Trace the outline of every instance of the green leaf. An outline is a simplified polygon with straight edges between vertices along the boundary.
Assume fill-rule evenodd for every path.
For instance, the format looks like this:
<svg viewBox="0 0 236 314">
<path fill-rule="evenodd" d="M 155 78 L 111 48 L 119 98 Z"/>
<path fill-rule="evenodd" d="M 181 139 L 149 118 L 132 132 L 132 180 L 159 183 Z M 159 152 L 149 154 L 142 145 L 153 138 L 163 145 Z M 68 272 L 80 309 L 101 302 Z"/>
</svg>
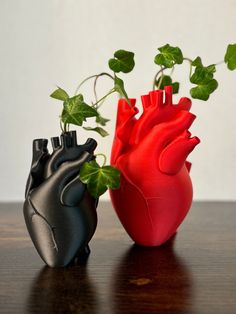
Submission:
<svg viewBox="0 0 236 314">
<path fill-rule="evenodd" d="M 120 174 L 119 170 L 111 166 L 104 166 L 100 167 L 98 163 L 94 160 L 92 160 L 92 161 L 84 163 L 80 171 L 80 180 L 85 184 L 87 184 L 87 187 L 89 192 L 93 197 L 97 198 L 105 192 L 108 188 L 115 189 L 116 189 L 120 187 Z"/>
<path fill-rule="evenodd" d="M 190 93 L 193 98 L 203 100 L 205 101 L 209 99 L 210 94 L 214 92 L 218 86 L 218 82 L 214 79 L 212 79 L 205 84 L 199 85 L 195 87 L 190 90 Z"/>
<path fill-rule="evenodd" d="M 206 67 L 204 67 L 202 61 L 200 57 L 199 56 L 192 62 L 192 66 L 193 66 L 197 67 L 195 68 L 199 70 L 199 69 L 203 69 L 208 73 L 212 74 L 217 71 L 216 70 L 215 64 L 212 64 Z"/>
<path fill-rule="evenodd" d="M 230 44 L 228 45 L 226 53 L 224 58 L 224 62 L 226 63 L 229 70 L 235 70 L 236 68 L 236 43 L 234 44 Z"/>
<path fill-rule="evenodd" d="M 70 98 L 70 99 L 74 99 L 78 102 L 83 102 L 84 100 L 83 95 L 81 94 L 79 94 L 75 96 Z"/>
<path fill-rule="evenodd" d="M 193 62 L 192 61 L 192 66 L 201 67 L 203 66 L 201 58 L 198 56 L 198 58 L 197 56 Z"/>
<path fill-rule="evenodd" d="M 172 86 L 173 94 L 177 94 L 179 90 L 179 82 L 172 82 L 172 78 L 170 76 L 166 75 L 164 75 L 161 82 L 160 87 L 159 85 L 161 78 L 161 77 L 157 80 L 155 85 L 161 89 L 164 90 L 164 87 L 167 86 Z"/>
<path fill-rule="evenodd" d="M 124 73 L 128 73 L 132 71 L 135 65 L 134 58 L 134 53 L 129 51 L 123 50 L 119 50 L 115 52 L 114 55 L 115 58 L 110 59 L 109 62 L 109 68 L 116 73 L 122 72 Z"/>
<path fill-rule="evenodd" d="M 64 102 L 64 106 L 61 118 L 62 118 L 62 122 L 68 124 L 74 124 L 80 126 L 83 124 L 83 121 L 86 121 L 86 118 L 93 117 L 98 115 L 98 113 L 96 109 L 86 104 L 83 100 L 83 97 L 80 93 L 79 95 L 69 98 Z"/>
<path fill-rule="evenodd" d="M 103 117 L 99 114 L 96 118 L 96 123 L 101 124 L 99 125 L 105 126 L 107 122 L 111 121 L 110 120 L 106 118 Z"/>
<path fill-rule="evenodd" d="M 200 57 L 197 57 L 192 63 L 192 65 L 196 67 L 195 68 L 194 72 L 191 76 L 190 78 L 190 82 L 197 85 L 197 86 L 192 88 L 190 91 L 191 96 L 196 99 L 204 100 L 204 101 L 208 100 L 211 93 L 218 87 L 218 83 L 214 78 L 214 74 L 216 71 L 215 63 L 208 66 L 203 66 L 202 62 Z"/>
<path fill-rule="evenodd" d="M 180 83 L 179 82 L 176 82 L 172 83 L 172 86 L 173 94 L 178 94 L 179 90 Z"/>
<path fill-rule="evenodd" d="M 176 64 L 181 64 L 183 61 L 183 55 L 181 49 L 177 47 L 173 47 L 168 44 L 157 49 L 161 52 L 155 56 L 154 62 L 159 65 L 163 66 L 167 68 L 171 68 Z"/>
<path fill-rule="evenodd" d="M 100 127 L 93 127 L 95 128 L 89 127 L 83 127 L 85 130 L 90 131 L 94 131 L 98 133 L 103 137 L 105 137 L 109 135 L 109 133 L 104 129 Z"/>
<path fill-rule="evenodd" d="M 213 69 L 211 65 L 208 69 L 208 67 L 201 66 L 197 66 L 199 67 L 196 67 L 194 72 L 190 78 L 190 81 L 191 83 L 199 85 L 200 84 L 204 84 L 213 79 Z"/>
<path fill-rule="evenodd" d="M 130 104 L 131 106 L 130 101 L 124 87 L 124 84 L 123 80 L 119 78 L 115 75 L 114 82 L 114 87 L 115 91 L 116 91 L 121 95 L 119 96 L 124 97 L 129 104 L 129 106 Z"/>
<path fill-rule="evenodd" d="M 73 109 L 66 109 L 64 107 L 61 115 L 61 119 L 64 124 L 73 124 L 78 126 L 82 126 L 84 120 L 83 116 L 82 116 Z"/>
<path fill-rule="evenodd" d="M 59 87 L 49 96 L 55 99 L 56 99 L 64 101 L 68 99 L 69 97 L 69 96 L 66 91 L 62 89 Z"/>
<path fill-rule="evenodd" d="M 216 68 L 215 64 L 212 64 L 206 67 L 206 68 L 210 74 L 211 72 L 212 74 L 216 72 Z"/>
<path fill-rule="evenodd" d="M 156 82 L 156 86 L 163 90 L 164 88 L 164 86 L 170 86 L 172 83 L 172 79 L 171 77 L 167 75 L 163 75 L 163 77 L 159 77 L 159 78 Z M 159 87 L 160 79 L 161 80 L 161 84 Z"/>
</svg>

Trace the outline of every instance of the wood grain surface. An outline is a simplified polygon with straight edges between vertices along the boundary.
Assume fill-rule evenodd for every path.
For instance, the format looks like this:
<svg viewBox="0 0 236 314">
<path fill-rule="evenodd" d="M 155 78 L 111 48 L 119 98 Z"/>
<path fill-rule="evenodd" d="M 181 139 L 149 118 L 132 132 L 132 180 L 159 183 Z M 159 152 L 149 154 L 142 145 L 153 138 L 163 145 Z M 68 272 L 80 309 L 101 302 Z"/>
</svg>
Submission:
<svg viewBox="0 0 236 314">
<path fill-rule="evenodd" d="M 236 203 L 223 203 L 210 202 L 194 203 L 188 216 L 176 236 L 163 246 L 154 248 L 144 248 L 135 246 L 120 224 L 110 204 L 101 202 L 98 209 L 99 221 L 98 227 L 94 237 L 90 243 L 91 253 L 86 263 L 63 269 L 51 269 L 45 266 L 37 254 L 27 233 L 24 223 L 22 211 L 22 204 L 0 204 L 0 313 L 127 313 L 141 313 L 150 314 L 154 313 L 195 314 L 213 313 L 218 314 L 236 314 Z"/>
</svg>

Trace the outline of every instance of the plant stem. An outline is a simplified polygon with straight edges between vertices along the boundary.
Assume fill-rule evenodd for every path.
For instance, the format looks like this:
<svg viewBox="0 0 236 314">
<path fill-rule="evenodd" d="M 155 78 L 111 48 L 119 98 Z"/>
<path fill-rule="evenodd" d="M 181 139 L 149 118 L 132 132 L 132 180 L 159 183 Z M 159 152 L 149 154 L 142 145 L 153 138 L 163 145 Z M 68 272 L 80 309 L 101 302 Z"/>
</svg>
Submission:
<svg viewBox="0 0 236 314">
<path fill-rule="evenodd" d="M 160 89 L 164 75 L 163 71 L 162 69 L 161 74 L 160 80 L 158 84 L 157 89 Z"/>
<path fill-rule="evenodd" d="M 185 57 L 182 59 L 190 62 L 188 63 L 192 63 L 193 61 L 193 60 L 187 57 Z"/>
<path fill-rule="evenodd" d="M 64 132 L 64 130 L 62 120 L 60 118 L 60 127 L 63 134 Z"/>
<path fill-rule="evenodd" d="M 67 123 L 63 123 L 61 119 L 60 120 L 60 126 L 62 133 L 64 133 L 69 131 L 69 124 Z"/>
<path fill-rule="evenodd" d="M 97 75 L 94 81 L 93 90 L 94 92 L 95 102 L 99 101 L 98 100 L 96 89 L 96 86 L 99 75 L 98 77 Z"/>
<path fill-rule="evenodd" d="M 172 76 L 175 69 L 174 65 L 171 69 L 169 76 L 171 77 Z"/>
<path fill-rule="evenodd" d="M 217 66 L 217 65 L 221 65 L 221 64 L 225 63 L 224 60 L 222 60 L 214 64 Z"/>
<path fill-rule="evenodd" d="M 97 75 L 96 76 L 94 82 L 93 89 L 96 103 L 98 100 L 96 90 L 96 86 L 98 78 L 101 76 L 107 76 L 113 80 L 114 80 L 114 77 L 108 73 L 107 72 L 103 72 Z"/>
<path fill-rule="evenodd" d="M 94 75 L 90 76 L 84 79 L 78 86 L 75 91 L 74 95 L 78 95 L 77 94 L 80 88 L 84 83 L 90 79 L 91 79 L 97 76 L 98 75 Z"/>
<path fill-rule="evenodd" d="M 95 158 L 97 156 L 102 156 L 104 159 L 102 167 L 106 165 L 107 159 L 106 155 L 102 153 L 97 153 L 99 154 L 95 154 Z"/>
<path fill-rule="evenodd" d="M 95 107 L 99 108 L 99 106 L 97 106 L 100 102 L 104 100 L 111 94 L 115 92 L 115 91 L 114 87 L 113 89 L 109 91 L 106 95 L 101 98 L 96 102 L 93 104 L 93 107 Z"/>
<path fill-rule="evenodd" d="M 155 90 L 156 81 L 158 76 L 159 76 L 160 73 L 162 73 L 162 78 L 163 78 L 165 68 L 166 69 L 168 68 L 164 67 L 164 69 L 161 65 L 161 68 L 156 74 L 154 77 L 153 84 L 153 90 Z M 159 88 L 160 83 L 159 81 L 158 88 Z M 162 79 L 160 80 L 162 81 Z"/>
<path fill-rule="evenodd" d="M 192 62 L 194 61 L 189 58 L 185 57 L 182 59 L 185 60 L 189 62 L 190 66 L 189 79 L 191 78 L 192 72 Z"/>
<path fill-rule="evenodd" d="M 74 95 L 78 95 L 77 94 L 80 88 L 84 83 L 93 78 L 95 78 L 95 79 L 101 76 L 105 75 L 113 79 L 114 81 L 114 78 L 109 73 L 103 72 L 99 74 L 92 75 L 84 79 L 78 86 L 75 91 Z"/>
</svg>

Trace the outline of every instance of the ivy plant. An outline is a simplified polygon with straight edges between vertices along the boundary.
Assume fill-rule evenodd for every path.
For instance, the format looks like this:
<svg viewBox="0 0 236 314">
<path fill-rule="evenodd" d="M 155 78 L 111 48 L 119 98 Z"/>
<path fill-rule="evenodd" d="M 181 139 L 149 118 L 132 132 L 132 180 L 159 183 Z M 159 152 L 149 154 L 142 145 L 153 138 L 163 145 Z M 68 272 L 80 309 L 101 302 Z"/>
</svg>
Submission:
<svg viewBox="0 0 236 314">
<path fill-rule="evenodd" d="M 129 104 L 131 104 L 124 86 L 124 81 L 116 73 L 128 73 L 132 71 L 135 65 L 134 57 L 134 53 L 126 50 L 119 50 L 114 53 L 114 57 L 108 61 L 108 65 L 112 73 L 104 72 L 94 75 L 88 77 L 81 82 L 77 88 L 74 95 L 70 97 L 66 91 L 59 86 L 50 96 L 55 99 L 62 101 L 62 111 L 60 117 L 60 124 L 62 132 L 68 132 L 70 125 L 75 125 L 81 127 L 87 131 L 93 131 L 98 133 L 103 137 L 109 135 L 107 131 L 104 128 L 109 120 L 100 114 L 99 109 L 108 96 L 114 93 L 118 93 L 122 97 L 126 99 Z M 97 198 L 105 192 L 108 188 L 115 189 L 119 188 L 120 184 L 120 174 L 119 170 L 112 166 L 106 164 L 106 156 L 103 154 L 96 154 L 104 157 L 104 164 L 101 166 L 94 160 L 84 163 L 80 171 L 80 180 L 87 185 L 88 190 L 93 197 Z M 98 79 L 105 76 L 112 80 L 112 87 L 105 95 L 98 99 L 96 88 Z M 85 101 L 83 94 L 79 93 L 81 87 L 86 81 L 93 79 L 93 88 L 95 101 L 92 104 Z M 84 122 L 91 118 L 94 119 L 95 126 L 93 127 L 84 126 Z"/>
<path fill-rule="evenodd" d="M 189 75 L 188 79 L 193 86 L 190 90 L 190 94 L 192 98 L 199 99 L 204 101 L 208 100 L 210 96 L 218 87 L 218 83 L 216 79 L 215 80 L 216 67 L 225 62 L 229 70 L 236 70 L 236 44 L 229 44 L 228 46 L 223 60 L 216 63 L 205 66 L 203 64 L 201 57 L 198 56 L 193 59 L 184 56 L 182 50 L 178 47 L 174 47 L 167 44 L 157 49 L 159 53 L 155 56 L 154 61 L 160 68 L 156 74 L 154 78 L 153 84 L 153 88 L 164 89 L 165 86 L 170 85 L 173 87 L 173 93 L 178 93 L 180 84 L 172 81 L 172 75 L 176 65 L 182 64 L 185 60 L 189 63 L 190 67 Z M 167 76 L 166 71 L 171 69 L 171 73 Z"/>
<path fill-rule="evenodd" d="M 108 62 L 108 66 L 112 73 L 104 72 L 87 77 L 79 84 L 73 96 L 71 96 L 59 86 L 50 96 L 62 102 L 62 111 L 60 117 L 60 124 L 62 132 L 68 132 L 70 124 L 82 127 L 84 130 L 96 132 L 104 137 L 109 134 L 104 128 L 109 120 L 101 115 L 99 110 L 104 101 L 113 93 L 117 93 L 124 98 L 130 106 L 130 101 L 123 81 L 119 73 L 128 73 L 132 71 L 135 65 L 134 54 L 135 53 L 121 49 L 115 52 L 113 57 Z M 224 62 L 229 70 L 236 70 L 236 43 L 228 45 L 224 58 L 222 61 L 208 65 L 203 65 L 202 59 L 198 56 L 194 58 L 185 57 L 181 49 L 167 44 L 158 48 L 158 52 L 154 58 L 154 63 L 160 67 L 154 78 L 153 83 L 153 90 L 158 89 L 164 89 L 165 86 L 172 86 L 174 95 L 179 92 L 180 82 L 173 81 L 172 77 L 175 67 L 187 61 L 190 67 L 188 79 L 193 86 L 190 90 L 191 97 L 205 101 L 209 99 L 210 95 L 217 89 L 218 83 L 215 77 L 216 67 Z M 101 167 L 96 160 L 84 163 L 80 171 L 80 180 L 87 185 L 88 190 L 96 199 L 108 189 L 118 189 L 120 185 L 120 174 L 119 170 L 112 166 L 106 164 L 106 156 L 101 153 L 96 155 L 100 155 L 104 157 L 104 162 Z M 97 81 L 102 77 L 108 77 L 112 82 L 111 89 L 99 99 L 97 95 Z M 93 84 L 94 102 L 90 103 L 85 100 L 83 95 L 79 91 L 82 85 L 89 80 L 93 80 Z M 92 118 L 94 119 L 95 126 L 92 127 L 84 126 L 84 122 Z M 166 71 L 171 71 L 167 75 Z"/>
</svg>

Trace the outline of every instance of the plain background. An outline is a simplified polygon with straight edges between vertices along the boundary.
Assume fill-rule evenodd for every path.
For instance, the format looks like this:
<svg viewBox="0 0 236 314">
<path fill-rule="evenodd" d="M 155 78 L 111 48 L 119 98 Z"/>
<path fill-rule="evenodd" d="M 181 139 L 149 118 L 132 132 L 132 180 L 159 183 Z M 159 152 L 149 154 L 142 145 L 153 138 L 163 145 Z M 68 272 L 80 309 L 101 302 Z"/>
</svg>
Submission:
<svg viewBox="0 0 236 314">
<path fill-rule="evenodd" d="M 184 0 L 180 1 L 136 0 L 65 0 L 0 0 L 0 36 L 1 40 L 0 59 L 0 98 L 1 102 L 0 121 L 1 132 L 0 193 L 0 201 L 16 201 L 24 199 L 24 188 L 31 161 L 31 147 L 33 138 L 56 136 L 60 133 L 58 117 L 61 109 L 61 103 L 48 97 L 58 84 L 72 94 L 79 82 L 86 76 L 108 70 L 107 61 L 112 55 L 114 51 L 121 48 L 135 52 L 136 67 L 133 72 L 124 76 L 129 96 L 138 98 L 152 89 L 152 80 L 157 68 L 153 62 L 158 47 L 168 43 L 174 46 L 180 46 L 186 56 L 193 58 L 200 55 L 206 65 L 223 60 L 227 44 L 236 42 L 236 0 Z M 235 95 L 236 85 L 236 72 L 227 71 L 225 64 L 218 67 L 216 77 L 219 82 L 219 88 L 210 98 L 208 102 L 194 101 L 192 110 L 197 116 L 191 131 L 201 139 L 201 143 L 190 156 L 193 166 L 191 174 L 194 187 L 194 199 L 199 200 L 236 200 L 236 134 L 235 127 L 236 105 Z M 111 119 L 108 129 L 110 136 L 104 139 L 95 136 L 99 141 L 97 152 L 104 152 L 109 156 L 115 122 L 117 97 L 113 96 L 105 103 L 102 110 L 103 114 Z M 175 70 L 175 78 L 183 82 L 189 71 L 187 63 Z M 105 79 L 98 85 L 100 96 L 110 87 L 110 82 Z M 174 99 L 189 95 L 189 83 L 181 84 L 180 95 Z M 92 100 L 92 89 L 89 83 L 83 90 L 88 100 Z M 80 131 L 79 140 L 83 143 L 87 137 L 95 135 Z M 106 193 L 103 198 L 110 197 Z"/>
</svg>

